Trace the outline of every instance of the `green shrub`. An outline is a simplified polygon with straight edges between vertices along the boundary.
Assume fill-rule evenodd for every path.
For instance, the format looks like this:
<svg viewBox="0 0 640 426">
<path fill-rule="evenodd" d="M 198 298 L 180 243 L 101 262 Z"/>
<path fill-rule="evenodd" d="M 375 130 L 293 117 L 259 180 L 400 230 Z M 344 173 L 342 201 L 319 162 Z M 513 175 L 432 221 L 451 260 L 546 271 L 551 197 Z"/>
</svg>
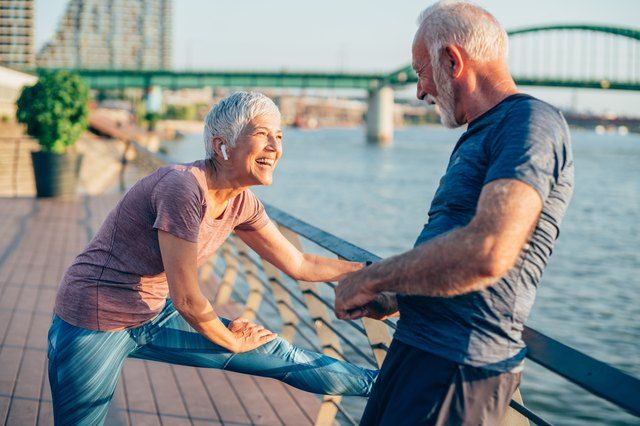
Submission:
<svg viewBox="0 0 640 426">
<path fill-rule="evenodd" d="M 194 120 L 196 117 L 196 105 L 187 105 L 183 106 L 175 105 L 168 105 L 165 112 L 164 117 L 165 119 L 188 120 Z"/>
<path fill-rule="evenodd" d="M 26 124 L 28 134 L 38 140 L 42 150 L 57 153 L 64 153 L 67 147 L 72 146 L 88 127 L 88 114 L 89 90 L 79 75 L 64 70 L 42 74 L 35 86 L 24 87 L 17 102 L 17 118 L 19 122 Z"/>
</svg>

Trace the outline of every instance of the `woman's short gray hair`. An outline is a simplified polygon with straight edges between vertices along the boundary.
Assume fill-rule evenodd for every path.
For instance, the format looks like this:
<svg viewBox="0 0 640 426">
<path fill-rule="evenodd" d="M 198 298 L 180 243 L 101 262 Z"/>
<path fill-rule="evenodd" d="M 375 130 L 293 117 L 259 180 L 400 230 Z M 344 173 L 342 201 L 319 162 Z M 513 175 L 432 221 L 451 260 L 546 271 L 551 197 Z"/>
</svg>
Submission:
<svg viewBox="0 0 640 426">
<path fill-rule="evenodd" d="M 207 159 L 213 158 L 215 154 L 212 144 L 213 138 L 218 137 L 222 138 L 227 145 L 232 148 L 235 147 L 238 138 L 246 125 L 254 118 L 263 115 L 275 114 L 280 117 L 279 109 L 271 99 L 263 94 L 258 92 L 251 91 L 249 92 L 236 92 L 224 98 L 210 109 L 205 118 L 203 138 Z"/>
<path fill-rule="evenodd" d="M 455 0 L 442 0 L 424 10 L 420 15 L 418 20 L 419 30 L 417 36 L 422 38 L 428 48 L 432 64 L 439 64 L 442 48 L 449 44 L 459 45 L 474 60 L 484 62 L 506 57 L 508 52 L 508 34 L 494 16 L 484 9 L 470 2 Z"/>
</svg>

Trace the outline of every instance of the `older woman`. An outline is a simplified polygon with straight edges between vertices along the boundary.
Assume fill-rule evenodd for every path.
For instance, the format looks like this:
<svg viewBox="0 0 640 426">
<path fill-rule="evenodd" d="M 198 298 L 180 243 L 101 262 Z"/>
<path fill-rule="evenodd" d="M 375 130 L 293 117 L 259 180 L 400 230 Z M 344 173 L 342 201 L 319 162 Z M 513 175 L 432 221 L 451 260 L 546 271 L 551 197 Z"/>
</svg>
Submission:
<svg viewBox="0 0 640 426">
<path fill-rule="evenodd" d="M 248 188 L 253 185 L 269 185 L 276 165 L 282 154 L 282 135 L 279 110 L 270 99 L 258 93 L 239 92 L 230 95 L 212 108 L 206 118 L 204 137 L 207 159 L 189 164 L 163 167 L 137 182 L 110 213 L 90 243 L 66 271 L 57 295 L 54 318 L 49 333 L 49 374 L 56 424 L 100 424 L 104 421 L 124 360 L 130 357 L 201 367 L 216 368 L 276 378 L 301 389 L 316 393 L 368 396 L 377 371 L 369 370 L 293 346 L 265 328 L 241 318 L 231 321 L 219 317 L 198 287 L 197 267 L 210 257 L 233 231 L 262 257 L 290 276 L 304 281 L 336 281 L 361 268 L 362 264 L 330 259 L 300 252 L 287 241 L 268 218 L 261 203 Z"/>
</svg>

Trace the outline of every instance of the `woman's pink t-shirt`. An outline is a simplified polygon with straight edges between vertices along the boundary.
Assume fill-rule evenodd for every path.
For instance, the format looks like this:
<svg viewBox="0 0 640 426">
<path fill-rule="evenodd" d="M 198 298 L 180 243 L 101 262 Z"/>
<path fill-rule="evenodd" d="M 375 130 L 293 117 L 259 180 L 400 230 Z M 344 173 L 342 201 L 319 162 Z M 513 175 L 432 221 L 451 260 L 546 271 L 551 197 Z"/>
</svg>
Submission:
<svg viewBox="0 0 640 426">
<path fill-rule="evenodd" d="M 157 229 L 162 230 L 182 239 L 197 243 L 198 266 L 202 265 L 222 244 L 233 230 L 250 231 L 260 229 L 269 222 L 263 206 L 254 194 L 247 189 L 230 201 L 222 216 L 215 219 L 208 214 L 207 191 L 204 160 L 188 164 L 163 167 L 137 182 L 124 196 L 111 212 L 83 252 L 79 254 L 64 275 L 56 297 L 55 313 L 66 322 L 79 327 L 95 330 L 112 331 L 138 326 L 150 320 L 161 311 L 168 296 L 168 287 L 158 241 Z"/>
</svg>

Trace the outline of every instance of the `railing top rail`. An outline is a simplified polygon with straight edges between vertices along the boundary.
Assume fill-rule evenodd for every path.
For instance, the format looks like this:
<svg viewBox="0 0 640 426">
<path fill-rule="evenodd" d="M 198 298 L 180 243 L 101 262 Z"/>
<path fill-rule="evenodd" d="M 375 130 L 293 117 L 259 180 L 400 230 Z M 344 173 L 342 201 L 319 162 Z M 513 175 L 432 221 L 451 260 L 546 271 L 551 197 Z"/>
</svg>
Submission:
<svg viewBox="0 0 640 426">
<path fill-rule="evenodd" d="M 640 416 L 640 380 L 604 362 L 600 361 L 561 343 L 529 327 L 525 327 L 523 335 L 528 347 L 528 358 L 594 394 L 628 411 L 636 416 Z M 281 210 L 269 205 L 265 205 L 268 214 L 273 220 L 333 253 L 348 260 L 355 261 L 378 261 L 380 257 L 288 214 Z"/>
<path fill-rule="evenodd" d="M 355 245 L 294 217 L 275 207 L 265 203 L 265 208 L 270 218 L 290 229 L 298 234 L 342 258 L 350 260 L 363 262 L 368 261 L 374 262 L 380 260 L 380 257 L 370 252 Z"/>
</svg>

